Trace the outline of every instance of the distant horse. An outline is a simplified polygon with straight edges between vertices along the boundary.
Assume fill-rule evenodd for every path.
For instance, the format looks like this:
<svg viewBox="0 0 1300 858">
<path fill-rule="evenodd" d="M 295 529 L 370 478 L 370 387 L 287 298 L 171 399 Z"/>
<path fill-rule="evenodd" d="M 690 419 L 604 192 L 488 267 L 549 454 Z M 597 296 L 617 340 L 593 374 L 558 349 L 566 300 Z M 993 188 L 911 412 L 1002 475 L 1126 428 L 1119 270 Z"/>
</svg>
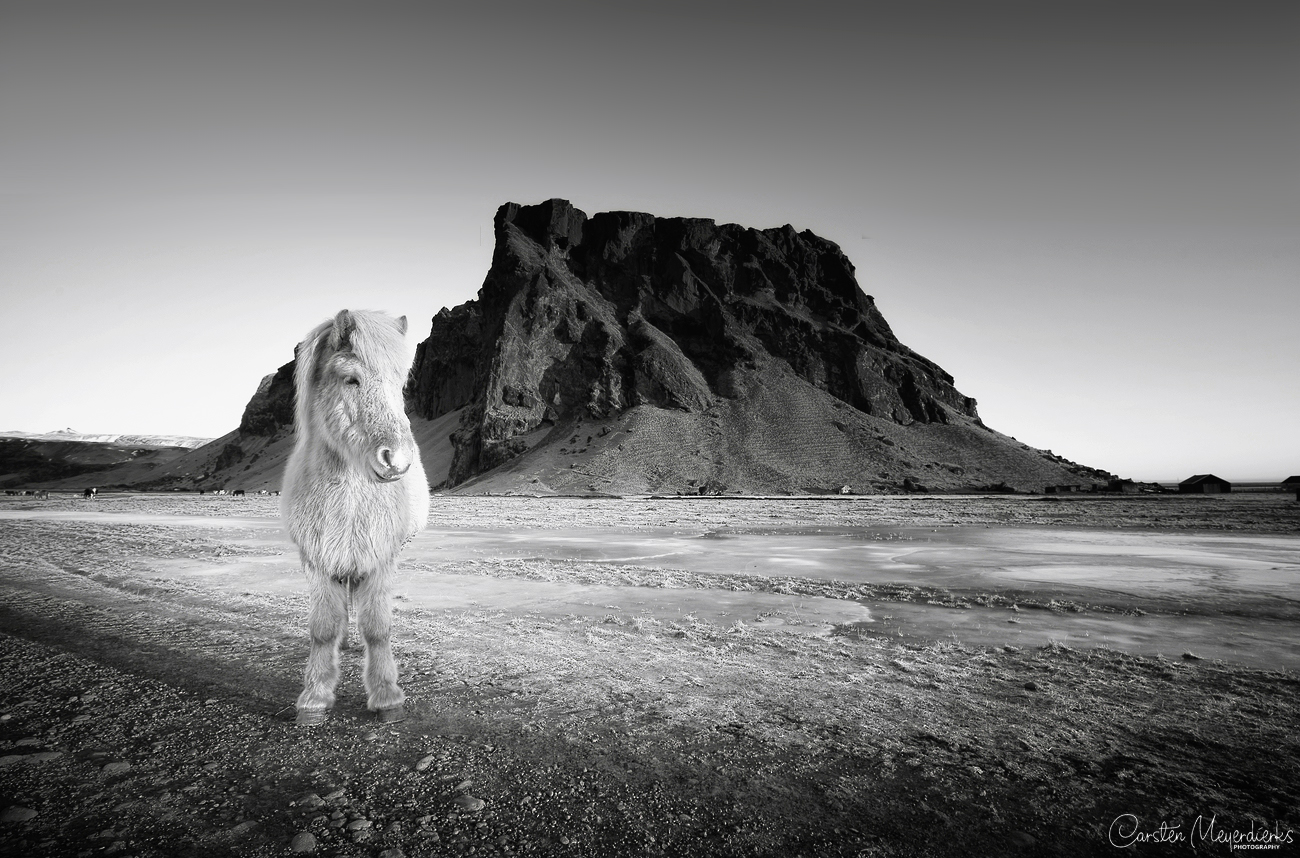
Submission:
<svg viewBox="0 0 1300 858">
<path fill-rule="evenodd" d="M 84 498 L 88 499 L 97 498 L 97 488 L 92 487 L 84 490 L 83 495 Z"/>
<path fill-rule="evenodd" d="M 39 490 L 35 492 L 36 499 L 43 499 L 48 500 L 50 496 L 48 490 Z"/>
<path fill-rule="evenodd" d="M 233 496 L 238 497 L 244 497 L 246 493 L 244 489 L 235 489 L 233 492 Z"/>
<path fill-rule="evenodd" d="M 402 720 L 404 699 L 391 649 L 391 587 L 399 551 L 425 526 L 429 508 L 427 481 L 404 407 L 403 390 L 414 356 L 406 341 L 407 322 L 382 313 L 345 310 L 313 330 L 299 346 L 296 356 L 295 447 L 285 470 L 281 508 L 290 537 L 297 544 L 308 583 L 310 648 L 302 692 L 296 702 L 298 725 L 321 724 L 334 701 L 339 672 L 339 647 L 347 632 L 349 602 L 355 605 L 358 626 L 365 645 L 364 683 L 368 706 L 384 721 Z"/>
</svg>

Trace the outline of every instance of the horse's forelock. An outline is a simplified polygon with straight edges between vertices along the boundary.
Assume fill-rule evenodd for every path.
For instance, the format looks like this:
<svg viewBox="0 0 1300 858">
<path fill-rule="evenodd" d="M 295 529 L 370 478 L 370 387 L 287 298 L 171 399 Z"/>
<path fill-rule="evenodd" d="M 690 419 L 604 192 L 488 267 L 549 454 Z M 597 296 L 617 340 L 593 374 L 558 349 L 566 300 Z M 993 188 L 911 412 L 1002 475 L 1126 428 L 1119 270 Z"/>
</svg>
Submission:
<svg viewBox="0 0 1300 858">
<path fill-rule="evenodd" d="M 296 418 L 301 431 L 309 425 L 310 410 L 330 361 L 341 353 L 347 353 L 385 378 L 395 379 L 404 387 L 414 353 L 407 347 L 405 317 L 398 319 L 379 312 L 342 310 L 333 318 L 317 326 L 298 347 L 295 380 L 297 389 Z"/>
<path fill-rule="evenodd" d="M 399 320 L 382 313 L 358 311 L 352 313 L 352 327 L 350 335 L 349 349 L 361 363 L 371 368 L 386 378 L 395 378 L 404 383 L 412 361 L 413 355 L 406 342 L 405 325 Z"/>
</svg>

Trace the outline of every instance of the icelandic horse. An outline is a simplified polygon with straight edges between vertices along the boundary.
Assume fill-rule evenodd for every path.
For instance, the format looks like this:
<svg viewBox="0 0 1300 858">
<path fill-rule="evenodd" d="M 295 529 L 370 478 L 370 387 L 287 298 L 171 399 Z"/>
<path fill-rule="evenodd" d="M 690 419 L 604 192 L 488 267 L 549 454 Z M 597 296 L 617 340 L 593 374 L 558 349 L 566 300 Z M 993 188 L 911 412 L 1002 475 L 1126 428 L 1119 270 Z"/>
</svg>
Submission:
<svg viewBox="0 0 1300 858">
<path fill-rule="evenodd" d="M 406 342 L 407 320 L 378 312 L 344 310 L 312 331 L 296 350 L 295 446 L 286 467 L 280 506 L 291 539 L 298 547 L 308 584 L 310 650 L 301 693 L 296 702 L 296 724 L 307 726 L 322 724 L 334 702 L 339 672 L 339 650 L 347 632 L 349 604 L 354 606 L 358 628 L 365 644 L 363 679 L 368 707 L 383 721 L 402 721 L 404 699 L 391 649 L 391 591 L 398 553 L 427 523 L 430 491 L 404 407 L 403 390 L 415 355 Z"/>
</svg>

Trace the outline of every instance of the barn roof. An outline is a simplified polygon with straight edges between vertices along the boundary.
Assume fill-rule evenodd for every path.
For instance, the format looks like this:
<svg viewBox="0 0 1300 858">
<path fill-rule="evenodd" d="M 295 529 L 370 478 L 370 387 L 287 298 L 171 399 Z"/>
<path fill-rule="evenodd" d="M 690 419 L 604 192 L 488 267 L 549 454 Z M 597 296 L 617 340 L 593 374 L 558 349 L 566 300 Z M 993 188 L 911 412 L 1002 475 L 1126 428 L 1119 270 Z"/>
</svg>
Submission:
<svg viewBox="0 0 1300 858">
<path fill-rule="evenodd" d="M 1194 485 L 1209 482 L 1215 482 L 1225 484 L 1229 482 L 1212 474 L 1202 474 L 1200 475 L 1194 475 L 1186 480 L 1182 481 L 1179 485 Z"/>
</svg>

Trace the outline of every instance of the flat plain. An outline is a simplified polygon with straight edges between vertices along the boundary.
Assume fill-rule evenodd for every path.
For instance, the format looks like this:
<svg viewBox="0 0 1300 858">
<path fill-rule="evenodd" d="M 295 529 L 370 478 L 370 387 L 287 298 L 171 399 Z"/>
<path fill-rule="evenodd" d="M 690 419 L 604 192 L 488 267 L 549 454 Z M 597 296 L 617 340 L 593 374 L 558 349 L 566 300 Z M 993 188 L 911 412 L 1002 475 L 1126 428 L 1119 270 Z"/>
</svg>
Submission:
<svg viewBox="0 0 1300 858">
<path fill-rule="evenodd" d="M 1293 663 L 1300 631 L 1300 507 L 1291 496 L 1265 493 L 1206 497 L 527 498 L 435 496 L 429 529 L 403 555 L 395 605 L 395 647 L 409 701 L 406 722 L 379 725 L 364 709 L 358 644 L 346 650 L 339 702 L 324 727 L 304 730 L 291 723 L 306 646 L 306 593 L 272 498 L 134 494 L 0 499 L 0 845 L 8 854 L 41 855 L 577 855 L 1048 855 L 1228 853 L 1232 839 L 1300 850 L 1300 681 Z"/>
</svg>

